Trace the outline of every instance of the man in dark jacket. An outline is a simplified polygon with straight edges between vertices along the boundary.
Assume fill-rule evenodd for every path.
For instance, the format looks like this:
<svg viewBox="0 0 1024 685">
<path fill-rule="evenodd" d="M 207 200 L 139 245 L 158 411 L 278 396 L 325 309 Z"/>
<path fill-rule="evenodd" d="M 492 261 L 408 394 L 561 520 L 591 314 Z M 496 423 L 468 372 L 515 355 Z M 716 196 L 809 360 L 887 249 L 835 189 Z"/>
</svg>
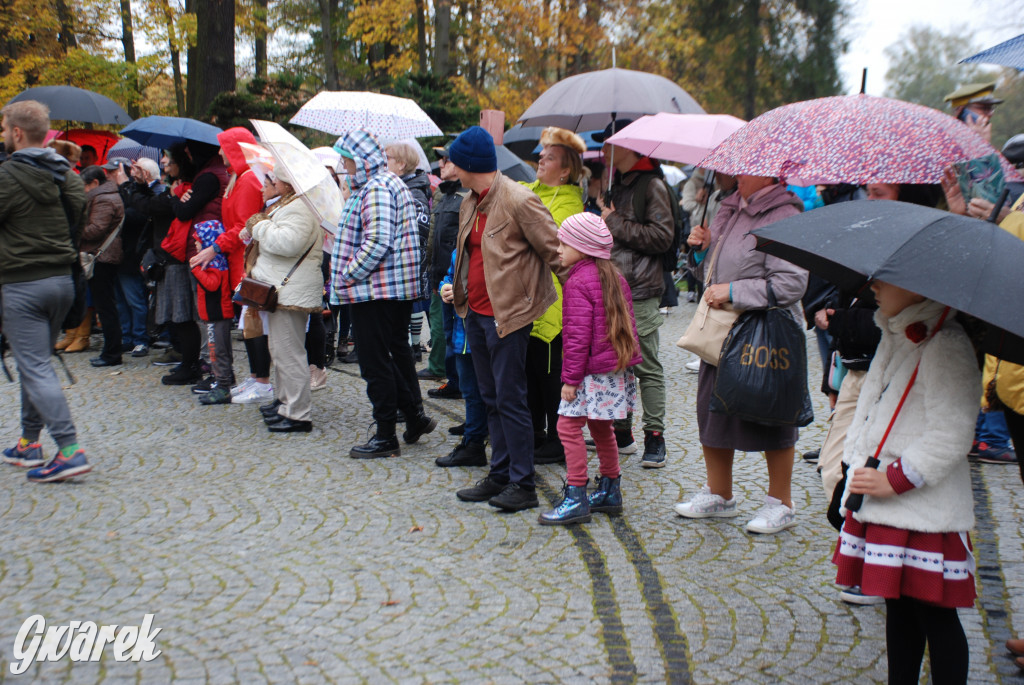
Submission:
<svg viewBox="0 0 1024 685">
<path fill-rule="evenodd" d="M 79 443 L 68 405 L 49 358 L 62 323 L 72 303 L 75 291 L 71 273 L 78 254 L 72 240 L 70 222 L 77 226 L 82 220 L 86 201 L 83 184 L 64 158 L 43 145 L 49 126 L 49 109 L 37 101 L 20 101 L 0 109 L 4 144 L 11 157 L 0 168 L 0 301 L 3 331 L 10 344 L 19 371 L 22 405 L 22 434 L 16 446 L 3 450 L 3 461 L 20 467 L 34 467 L 26 474 L 31 482 L 61 481 L 88 472 L 91 468 Z M 44 425 L 56 442 L 60 452 L 46 464 L 39 438 Z"/>
<path fill-rule="evenodd" d="M 462 398 L 452 342 L 455 312 L 453 305 L 442 302 L 438 292 L 439 287 L 446 274 L 459 229 L 459 212 L 463 197 L 460 183 L 445 148 L 435 146 L 434 151 L 439 160 L 438 173 L 442 181 L 435 195 L 427 253 L 429 268 L 429 281 L 432 293 L 430 312 L 431 348 L 428 370 L 432 372 L 440 372 L 442 363 L 447 382 L 440 387 L 428 391 L 429 397 L 456 399 Z"/>
<path fill-rule="evenodd" d="M 646 468 L 660 468 L 665 466 L 667 453 L 663 435 L 666 400 L 664 373 L 659 357 L 659 328 L 663 322 L 658 310 L 664 289 L 663 256 L 671 247 L 675 236 L 675 223 L 669 190 L 653 161 L 625 148 L 604 144 L 605 159 L 614 170 L 616 179 L 611 189 L 610 205 L 601 204 L 602 215 L 614 239 L 612 258 L 626 279 L 631 291 L 643 362 L 633 369 L 638 381 L 643 409 L 644 449 L 641 465 Z M 621 453 L 631 454 L 635 451 L 630 419 L 615 422 L 616 439 Z M 602 141 L 631 122 L 627 119 L 614 121 L 600 134 L 593 135 L 595 140 Z M 641 188 L 645 194 L 643 202 L 634 202 L 634 194 Z M 644 207 L 643 216 L 636 216 L 637 205 Z"/>
</svg>

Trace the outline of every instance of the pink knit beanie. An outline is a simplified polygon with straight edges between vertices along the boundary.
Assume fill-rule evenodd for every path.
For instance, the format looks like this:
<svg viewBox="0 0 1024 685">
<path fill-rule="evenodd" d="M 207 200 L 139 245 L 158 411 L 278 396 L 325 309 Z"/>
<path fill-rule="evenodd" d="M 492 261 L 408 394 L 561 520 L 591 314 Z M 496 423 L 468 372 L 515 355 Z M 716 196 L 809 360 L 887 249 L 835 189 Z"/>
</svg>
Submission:
<svg viewBox="0 0 1024 685">
<path fill-rule="evenodd" d="M 587 212 L 582 212 L 564 219 L 558 231 L 558 237 L 561 242 L 578 250 L 582 253 L 599 259 L 610 259 L 610 255 L 613 239 L 603 219 L 598 215 Z"/>
</svg>

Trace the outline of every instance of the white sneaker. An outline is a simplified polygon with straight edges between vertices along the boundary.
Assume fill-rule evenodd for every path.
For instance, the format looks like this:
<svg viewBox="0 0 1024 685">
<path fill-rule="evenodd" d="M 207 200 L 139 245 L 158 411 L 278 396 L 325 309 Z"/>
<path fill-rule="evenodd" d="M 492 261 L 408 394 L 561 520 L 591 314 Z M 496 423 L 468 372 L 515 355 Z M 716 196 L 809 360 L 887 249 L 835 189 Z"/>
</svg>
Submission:
<svg viewBox="0 0 1024 685">
<path fill-rule="evenodd" d="M 659 309 L 659 314 L 666 316 L 668 315 L 670 311 L 670 307 L 662 307 L 660 308 Z"/>
<path fill-rule="evenodd" d="M 695 358 L 695 359 L 685 364 L 685 367 L 687 370 L 695 373 L 699 371 L 701 361 L 700 358 Z"/>
<path fill-rule="evenodd" d="M 709 487 L 705 484 L 700 492 L 691 498 L 691 500 L 674 505 L 674 509 L 677 514 L 686 518 L 714 518 L 718 517 L 725 518 L 734 517 L 738 515 L 735 497 L 727 501 L 723 497 L 711 493 Z"/>
<path fill-rule="evenodd" d="M 866 606 L 882 604 L 886 601 L 883 597 L 867 595 L 863 593 L 859 586 L 853 586 L 840 591 L 839 596 L 842 601 L 850 604 Z"/>
<path fill-rule="evenodd" d="M 255 377 L 250 376 L 240 383 L 231 388 L 230 391 L 231 396 L 234 397 L 248 390 L 256 381 Z"/>
<path fill-rule="evenodd" d="M 746 526 L 747 532 L 763 534 L 774 534 L 795 526 L 795 509 L 784 505 L 779 499 L 769 496 L 765 496 L 765 503 L 752 520 Z"/>
<path fill-rule="evenodd" d="M 258 382 L 254 382 L 247 390 L 233 397 L 231 401 L 234 404 L 251 404 L 256 403 L 263 404 L 274 400 L 274 391 L 272 385 Z"/>
<path fill-rule="evenodd" d="M 326 369 L 320 369 L 314 365 L 310 365 L 311 386 L 311 390 L 314 391 L 324 388 L 327 384 L 327 374 Z"/>
</svg>

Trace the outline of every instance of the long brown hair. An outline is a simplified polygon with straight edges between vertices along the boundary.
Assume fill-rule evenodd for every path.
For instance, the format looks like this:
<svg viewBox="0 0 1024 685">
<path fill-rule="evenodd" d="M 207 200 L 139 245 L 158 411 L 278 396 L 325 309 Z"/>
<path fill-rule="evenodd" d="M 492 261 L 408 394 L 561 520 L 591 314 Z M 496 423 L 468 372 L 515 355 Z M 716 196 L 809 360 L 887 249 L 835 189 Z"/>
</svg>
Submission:
<svg viewBox="0 0 1024 685">
<path fill-rule="evenodd" d="M 608 339 L 617 355 L 618 361 L 615 371 L 621 371 L 627 367 L 635 354 L 637 347 L 632 321 L 621 283 L 620 272 L 611 260 L 594 258 L 599 273 L 606 320 Z"/>
</svg>

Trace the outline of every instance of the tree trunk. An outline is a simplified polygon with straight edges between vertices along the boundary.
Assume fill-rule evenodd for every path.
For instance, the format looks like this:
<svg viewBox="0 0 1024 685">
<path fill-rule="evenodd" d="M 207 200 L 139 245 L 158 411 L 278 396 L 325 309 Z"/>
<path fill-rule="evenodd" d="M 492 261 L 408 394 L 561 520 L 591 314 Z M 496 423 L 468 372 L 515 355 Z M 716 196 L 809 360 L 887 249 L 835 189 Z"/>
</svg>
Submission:
<svg viewBox="0 0 1024 685">
<path fill-rule="evenodd" d="M 427 55 L 426 32 L 426 10 L 424 0 L 415 0 L 417 31 L 417 49 L 419 73 L 427 73 Z"/>
<path fill-rule="evenodd" d="M 133 21 L 130 0 L 120 0 L 120 13 L 122 25 L 122 42 L 125 61 L 132 65 L 136 65 L 136 59 L 133 26 Z M 134 118 L 138 118 L 139 112 L 138 102 L 141 98 L 137 73 L 133 72 L 130 76 L 130 86 L 133 92 L 138 94 L 138 99 L 126 102 L 128 114 Z"/>
<path fill-rule="evenodd" d="M 747 0 L 744 8 L 745 44 L 745 50 L 743 80 L 743 99 L 744 117 L 748 120 L 755 118 L 756 100 L 758 85 L 757 64 L 760 51 L 761 40 L 760 33 L 760 0 Z"/>
<path fill-rule="evenodd" d="M 268 32 L 267 25 L 269 0 L 256 0 L 255 16 L 256 24 L 256 32 L 254 44 L 255 72 L 255 77 L 266 80 L 268 76 L 267 51 L 267 36 Z"/>
<path fill-rule="evenodd" d="M 161 4 L 167 35 L 168 45 L 171 63 L 177 116 L 182 117 L 186 116 L 186 105 L 180 61 L 180 53 L 173 12 L 168 0 L 163 0 Z"/>
<path fill-rule="evenodd" d="M 64 50 L 65 54 L 71 49 L 77 47 L 77 41 L 74 30 L 74 17 L 68 6 L 67 0 L 56 0 L 55 5 L 56 12 L 59 25 L 59 41 Z"/>
<path fill-rule="evenodd" d="M 194 111 L 195 105 L 195 95 L 197 91 L 193 86 L 193 74 L 198 71 L 199 65 L 197 54 L 197 48 L 194 43 L 189 42 L 186 52 L 186 84 L 185 97 L 186 95 L 185 111 L 188 116 Z M 196 8 L 197 0 L 185 0 L 185 14 L 196 14 Z M 164 0 L 168 2 L 171 0 Z"/>
<path fill-rule="evenodd" d="M 210 104 L 218 94 L 236 90 L 234 54 L 235 48 L 235 6 L 233 0 L 204 0 L 197 3 L 197 31 L 195 48 L 190 53 L 188 68 L 188 106 L 190 117 L 204 119 Z"/>
<path fill-rule="evenodd" d="M 321 15 L 321 26 L 324 56 L 326 89 L 330 91 L 340 90 L 337 60 L 335 53 L 334 35 L 334 17 L 336 16 L 338 0 L 319 0 Z"/>
<path fill-rule="evenodd" d="M 450 36 L 451 18 L 451 0 L 435 0 L 434 51 L 433 71 L 435 76 L 441 79 L 447 78 L 450 72 L 450 58 L 451 40 Z"/>
</svg>

